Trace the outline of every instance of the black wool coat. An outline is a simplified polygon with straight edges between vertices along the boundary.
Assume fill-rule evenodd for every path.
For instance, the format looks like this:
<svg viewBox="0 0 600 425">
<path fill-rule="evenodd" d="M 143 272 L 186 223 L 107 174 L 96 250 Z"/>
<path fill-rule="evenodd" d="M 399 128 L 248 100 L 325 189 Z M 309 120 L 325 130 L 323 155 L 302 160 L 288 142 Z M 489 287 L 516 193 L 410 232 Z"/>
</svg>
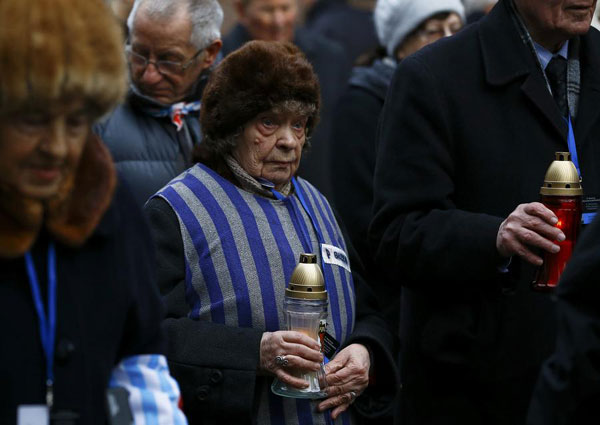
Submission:
<svg viewBox="0 0 600 425">
<path fill-rule="evenodd" d="M 496 236 L 501 223 L 519 204 L 537 201 L 546 170 L 557 151 L 567 151 L 566 127 L 530 50 L 522 41 L 509 14 L 508 1 L 502 0 L 487 17 L 456 35 L 427 47 L 401 62 L 388 93 L 382 119 L 374 184 L 374 214 L 369 235 L 378 265 L 403 286 L 401 307 L 401 372 L 403 380 L 402 423 L 516 424 L 524 422 L 530 396 L 540 365 L 553 349 L 555 305 L 550 296 L 533 292 L 529 286 L 536 270 L 514 257 L 507 273 L 498 271 L 502 261 L 496 250 Z M 578 114 L 574 124 L 584 190 L 589 195 L 600 193 L 600 34 L 593 28 L 587 35 L 580 37 L 581 89 Z"/>
<path fill-rule="evenodd" d="M 356 248 L 363 259 L 370 257 L 367 241 L 367 229 L 370 223 L 373 195 L 373 175 L 375 170 L 377 143 L 377 126 L 393 71 L 395 67 L 379 60 L 369 67 L 355 67 L 345 91 L 335 108 L 333 116 L 331 145 L 335 154 L 330 157 L 330 165 L 332 173 L 331 183 L 333 188 L 332 200 L 343 221 Z"/>
<path fill-rule="evenodd" d="M 387 319 L 396 326 L 398 313 L 397 304 L 399 293 L 398 288 L 379 281 L 380 274 L 377 266 L 373 264 L 367 238 L 367 233 L 370 222 L 373 199 L 373 179 L 376 160 L 377 142 L 377 126 L 389 84 L 395 68 L 395 64 L 378 60 L 370 67 L 358 67 L 354 69 L 347 88 L 335 108 L 332 125 L 333 129 L 331 141 L 331 146 L 334 153 L 330 158 L 332 200 L 348 232 L 349 237 L 369 273 L 369 283 L 378 287 L 378 294 L 382 305 L 386 310 Z"/>
<path fill-rule="evenodd" d="M 76 424 L 107 424 L 106 391 L 113 368 L 124 358 L 142 354 L 163 354 L 165 349 L 163 334 L 160 329 L 163 311 L 155 282 L 153 245 L 146 225 L 129 192 L 119 185 L 112 203 L 94 232 L 82 247 L 74 249 L 56 242 L 57 291 L 56 300 L 57 310 L 54 373 L 54 406 L 56 410 L 76 414 Z M 24 257 L 10 260 L 0 260 L 0 405 L 0 424 L 15 424 L 18 404 L 45 404 L 46 363 L 40 337 L 38 320 L 26 271 Z M 41 236 L 31 250 L 45 306 L 47 299 L 47 236 Z"/>
<path fill-rule="evenodd" d="M 551 358 L 543 366 L 535 389 L 527 421 L 527 425 L 573 425 L 596 424 L 600 415 L 600 407 L 598 403 L 600 396 L 600 287 L 600 220 L 596 219 L 580 241 L 563 275 L 557 289 L 558 331 L 555 350 Z"/>
</svg>

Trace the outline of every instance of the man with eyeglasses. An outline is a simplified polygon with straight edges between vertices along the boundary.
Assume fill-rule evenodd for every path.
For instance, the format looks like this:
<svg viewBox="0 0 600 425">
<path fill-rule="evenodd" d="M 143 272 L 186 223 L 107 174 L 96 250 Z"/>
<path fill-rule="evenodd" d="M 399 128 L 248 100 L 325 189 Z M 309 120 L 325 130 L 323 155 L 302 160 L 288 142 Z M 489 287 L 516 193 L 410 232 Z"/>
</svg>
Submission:
<svg viewBox="0 0 600 425">
<path fill-rule="evenodd" d="M 600 193 L 600 32 L 589 27 L 597 0 L 500 0 L 487 16 L 451 37 L 441 39 L 402 61 L 393 77 L 380 120 L 372 218 L 368 234 L 377 265 L 402 284 L 401 321 L 402 424 L 524 425 L 530 400 L 542 363 L 555 349 L 556 303 L 551 293 L 533 292 L 531 285 L 546 255 L 556 254 L 567 246 L 558 216 L 538 201 L 546 172 L 557 151 L 571 151 L 572 159 L 577 157 L 584 194 L 584 223 L 594 215 Z"/>
<path fill-rule="evenodd" d="M 129 39 L 125 48 L 130 75 L 131 85 L 125 102 L 95 128 L 112 153 L 118 170 L 130 186 L 138 204 L 142 206 L 151 195 L 191 165 L 193 148 L 202 138 L 198 118 L 201 105 L 201 94 L 210 70 L 221 48 L 220 29 L 223 19 L 223 12 L 217 0 L 136 0 L 128 18 Z"/>
</svg>

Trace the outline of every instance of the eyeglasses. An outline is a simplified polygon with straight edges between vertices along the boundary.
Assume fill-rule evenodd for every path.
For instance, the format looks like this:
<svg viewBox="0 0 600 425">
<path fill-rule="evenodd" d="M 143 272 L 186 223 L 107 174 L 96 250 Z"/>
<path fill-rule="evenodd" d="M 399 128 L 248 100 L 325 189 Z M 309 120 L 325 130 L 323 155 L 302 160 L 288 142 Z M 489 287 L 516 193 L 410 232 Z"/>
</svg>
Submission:
<svg viewBox="0 0 600 425">
<path fill-rule="evenodd" d="M 175 75 L 182 74 L 186 69 L 190 67 L 204 49 L 199 50 L 186 62 L 180 62 L 163 60 L 153 61 L 144 56 L 137 53 L 132 50 L 131 45 L 127 45 L 125 49 L 130 65 L 139 70 L 145 69 L 149 64 L 153 64 L 159 73 L 163 75 Z"/>
</svg>

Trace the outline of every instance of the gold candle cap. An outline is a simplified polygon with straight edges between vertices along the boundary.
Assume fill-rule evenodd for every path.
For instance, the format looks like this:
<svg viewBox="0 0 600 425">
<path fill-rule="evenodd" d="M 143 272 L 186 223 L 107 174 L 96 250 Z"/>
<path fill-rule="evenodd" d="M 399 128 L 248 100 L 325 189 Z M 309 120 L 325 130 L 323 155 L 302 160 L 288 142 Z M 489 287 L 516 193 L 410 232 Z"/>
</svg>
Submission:
<svg viewBox="0 0 600 425">
<path fill-rule="evenodd" d="M 300 259 L 299 263 L 294 270 L 287 288 L 286 289 L 286 296 L 291 298 L 315 300 L 327 300 L 327 295 L 323 275 L 320 267 L 317 263 L 317 256 L 314 254 L 300 254 Z"/>
<path fill-rule="evenodd" d="M 574 164 L 571 160 L 571 154 L 568 152 L 555 152 L 556 159 L 552 162 L 547 171 L 545 176 L 544 183 L 540 191 L 540 195 L 559 196 L 581 196 L 583 193 L 580 178 L 576 168 Z"/>
</svg>

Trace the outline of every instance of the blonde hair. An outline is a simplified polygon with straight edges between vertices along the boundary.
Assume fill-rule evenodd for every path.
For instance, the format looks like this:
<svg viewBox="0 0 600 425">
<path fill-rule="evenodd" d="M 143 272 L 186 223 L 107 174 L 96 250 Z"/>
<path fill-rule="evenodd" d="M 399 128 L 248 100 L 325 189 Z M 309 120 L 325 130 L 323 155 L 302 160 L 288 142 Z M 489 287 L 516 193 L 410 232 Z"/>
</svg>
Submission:
<svg viewBox="0 0 600 425">
<path fill-rule="evenodd" d="M 126 90 L 126 71 L 123 50 L 123 37 L 121 28 L 115 18 L 102 0 L 0 0 L 0 114 L 35 106 L 62 102 L 83 98 L 93 118 L 100 117 L 120 101 Z"/>
</svg>

